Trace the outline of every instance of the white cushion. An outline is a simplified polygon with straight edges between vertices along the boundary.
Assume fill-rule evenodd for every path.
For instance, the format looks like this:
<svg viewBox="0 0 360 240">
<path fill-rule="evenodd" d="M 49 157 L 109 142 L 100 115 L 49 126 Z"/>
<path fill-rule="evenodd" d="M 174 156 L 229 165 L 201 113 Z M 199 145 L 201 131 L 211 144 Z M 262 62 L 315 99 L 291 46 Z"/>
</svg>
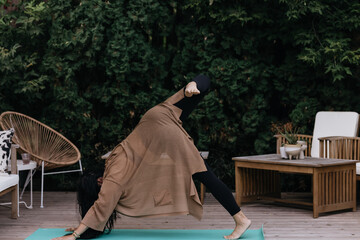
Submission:
<svg viewBox="0 0 360 240">
<path fill-rule="evenodd" d="M 14 130 L 12 127 L 12 129 L 4 131 L 0 131 L 0 173 L 5 173 L 6 171 L 7 165 L 10 159 L 11 151 L 11 141 L 12 137 L 14 134 Z"/>
<path fill-rule="evenodd" d="M 356 174 L 359 175 L 360 175 L 360 163 L 356 163 Z"/>
<path fill-rule="evenodd" d="M 356 137 L 358 132 L 359 114 L 355 112 L 326 112 L 318 112 L 316 115 L 314 127 L 313 138 L 311 153 L 311 157 L 319 157 L 319 142 L 318 138 L 323 137 L 335 136 Z"/>
<path fill-rule="evenodd" d="M 5 174 L 1 174 L 0 177 L 0 192 L 18 184 L 19 180 L 19 176 L 16 174 L 9 174 L 11 175 Z"/>
</svg>

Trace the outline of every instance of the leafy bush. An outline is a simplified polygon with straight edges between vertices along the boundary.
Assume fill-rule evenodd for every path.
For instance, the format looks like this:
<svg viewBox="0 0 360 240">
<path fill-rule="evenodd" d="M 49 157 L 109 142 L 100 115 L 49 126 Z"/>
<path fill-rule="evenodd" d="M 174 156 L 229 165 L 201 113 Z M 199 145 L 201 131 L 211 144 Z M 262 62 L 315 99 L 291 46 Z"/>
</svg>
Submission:
<svg viewBox="0 0 360 240">
<path fill-rule="evenodd" d="M 268 1 L 200 0 L 170 1 L 138 0 L 128 1 L 76 0 L 39 1 L 0 0 L 0 79 L 0 111 L 14 110 L 31 116 L 58 130 L 78 146 L 86 169 L 102 167 L 101 155 L 110 150 L 130 133 L 146 110 L 165 99 L 201 72 L 212 78 L 212 90 L 191 116 L 185 127 L 194 138 L 199 149 L 206 149 L 210 151 L 208 162 L 219 176 L 232 188 L 234 178 L 232 156 L 275 152 L 275 143 L 270 130 L 272 122 L 292 122 L 311 135 L 315 113 L 321 110 L 344 110 L 359 111 L 359 52 L 360 4 L 354 0 L 344 1 L 272 0 Z"/>
</svg>

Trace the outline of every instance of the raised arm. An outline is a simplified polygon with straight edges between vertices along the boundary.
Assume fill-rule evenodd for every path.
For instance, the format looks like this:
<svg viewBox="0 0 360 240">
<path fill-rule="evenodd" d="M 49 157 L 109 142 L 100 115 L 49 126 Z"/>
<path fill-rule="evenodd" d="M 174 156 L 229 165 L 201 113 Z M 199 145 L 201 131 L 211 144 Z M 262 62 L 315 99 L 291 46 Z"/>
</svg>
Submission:
<svg viewBox="0 0 360 240">
<path fill-rule="evenodd" d="M 185 94 L 185 98 L 181 99 L 180 101 L 174 104 L 176 106 L 182 109 L 182 113 L 180 117 L 180 118 L 183 122 L 193 110 L 194 110 L 197 105 L 207 93 L 210 87 L 210 79 L 207 77 L 203 75 L 198 75 L 198 76 L 194 78 L 191 82 L 188 83 L 184 89 Z"/>
<path fill-rule="evenodd" d="M 184 90 L 185 92 L 185 96 L 188 97 L 192 97 L 193 95 L 204 94 L 202 95 L 206 94 L 210 87 L 210 79 L 203 75 L 199 75 L 192 80 L 194 81 L 189 82 L 186 86 Z"/>
</svg>

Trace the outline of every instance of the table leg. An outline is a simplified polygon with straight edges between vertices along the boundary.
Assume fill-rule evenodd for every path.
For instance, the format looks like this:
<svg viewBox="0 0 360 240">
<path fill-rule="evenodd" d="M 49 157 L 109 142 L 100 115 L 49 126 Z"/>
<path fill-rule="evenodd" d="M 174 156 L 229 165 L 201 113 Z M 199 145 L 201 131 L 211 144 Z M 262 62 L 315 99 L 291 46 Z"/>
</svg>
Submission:
<svg viewBox="0 0 360 240">
<path fill-rule="evenodd" d="M 28 185 L 30 181 L 30 178 L 31 170 L 28 170 L 28 172 L 24 185 L 20 195 L 20 199 L 22 199 L 22 197 L 26 188 Z"/>
<path fill-rule="evenodd" d="M 241 202 L 242 188 L 241 172 L 240 168 L 236 166 L 236 163 L 235 165 L 235 183 L 236 197 L 236 201 L 239 206 L 241 206 Z"/>
<path fill-rule="evenodd" d="M 313 216 L 314 218 L 318 218 L 319 214 L 318 208 L 319 204 L 319 174 L 316 168 L 315 170 L 314 168 L 312 189 L 313 191 Z M 323 188 L 323 186 L 320 187 Z"/>
<path fill-rule="evenodd" d="M 280 176 L 277 171 L 257 169 L 247 168 L 235 165 L 235 178 L 236 196 L 236 200 L 239 206 L 244 202 L 249 202 L 254 201 L 259 199 L 272 198 L 280 198 Z"/>
<path fill-rule="evenodd" d="M 205 193 L 206 189 L 205 185 L 202 183 L 200 185 L 200 200 L 203 205 L 204 203 Z"/>
<path fill-rule="evenodd" d="M 346 165 L 342 166 L 332 166 L 320 168 L 313 169 L 313 210 L 314 218 L 318 217 L 320 213 L 335 211 L 346 209 L 351 209 L 356 212 L 356 189 L 354 188 L 356 183 L 354 176 L 356 173 L 355 166 Z"/>
<path fill-rule="evenodd" d="M 32 186 L 32 181 L 33 169 L 30 169 L 27 176 L 26 180 L 21 193 L 19 197 L 21 200 L 23 195 L 23 194 L 25 190 L 29 183 L 30 183 L 30 205 L 28 206 L 25 201 L 22 201 L 18 202 L 24 204 L 26 208 L 31 209 L 32 209 L 33 200 L 32 191 L 33 191 Z"/>
</svg>

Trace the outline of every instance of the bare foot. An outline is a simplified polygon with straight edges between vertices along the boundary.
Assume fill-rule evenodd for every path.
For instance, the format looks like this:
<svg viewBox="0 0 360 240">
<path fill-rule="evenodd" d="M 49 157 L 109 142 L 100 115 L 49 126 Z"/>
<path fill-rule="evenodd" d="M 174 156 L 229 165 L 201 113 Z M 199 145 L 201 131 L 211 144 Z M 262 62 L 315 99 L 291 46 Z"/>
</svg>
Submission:
<svg viewBox="0 0 360 240">
<path fill-rule="evenodd" d="M 248 229 L 251 224 L 251 220 L 249 220 L 240 210 L 240 212 L 234 215 L 233 217 L 236 224 L 234 231 L 229 235 L 228 236 L 224 236 L 225 239 L 236 239 L 240 238 L 243 233 Z"/>
</svg>

